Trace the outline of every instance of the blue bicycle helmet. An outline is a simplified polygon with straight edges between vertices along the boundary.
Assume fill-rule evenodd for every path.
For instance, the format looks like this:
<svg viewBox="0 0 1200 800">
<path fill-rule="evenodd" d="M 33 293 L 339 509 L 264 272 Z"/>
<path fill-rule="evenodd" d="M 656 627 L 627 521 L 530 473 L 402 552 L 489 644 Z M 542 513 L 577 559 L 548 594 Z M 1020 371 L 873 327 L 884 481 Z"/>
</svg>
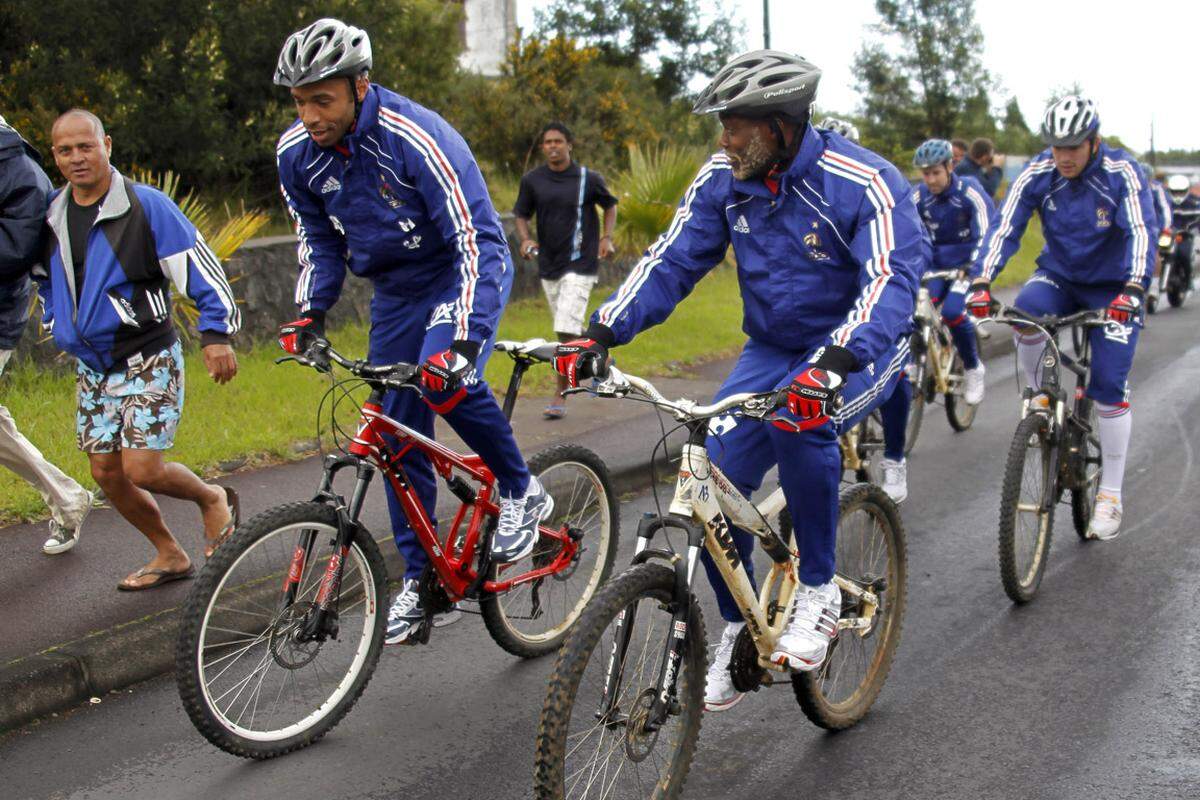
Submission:
<svg viewBox="0 0 1200 800">
<path fill-rule="evenodd" d="M 921 144 L 917 149 L 914 156 L 913 165 L 919 168 L 925 168 L 951 161 L 953 156 L 951 142 L 941 139 L 930 139 Z"/>
</svg>

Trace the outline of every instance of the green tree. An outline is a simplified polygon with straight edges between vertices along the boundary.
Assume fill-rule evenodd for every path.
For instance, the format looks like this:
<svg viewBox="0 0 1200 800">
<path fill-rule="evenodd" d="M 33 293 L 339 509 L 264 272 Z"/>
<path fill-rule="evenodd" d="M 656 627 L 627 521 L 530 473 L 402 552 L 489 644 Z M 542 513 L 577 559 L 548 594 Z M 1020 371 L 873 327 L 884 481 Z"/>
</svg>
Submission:
<svg viewBox="0 0 1200 800">
<path fill-rule="evenodd" d="M 628 67 L 644 64 L 653 68 L 657 93 L 665 100 L 683 95 L 689 81 L 698 74 L 711 76 L 730 58 L 739 44 L 740 29 L 725 12 L 719 11 L 707 22 L 696 0 L 555 0 L 548 9 L 536 13 L 538 35 L 543 38 L 570 37 L 598 48 L 604 63 Z"/>
<path fill-rule="evenodd" d="M 870 140 L 882 140 L 885 155 L 896 156 L 899 149 L 910 149 L 931 136 L 948 138 L 959 133 L 964 123 L 978 131 L 995 130 L 989 111 L 988 91 L 992 81 L 980 58 L 984 38 L 975 20 L 973 0 L 876 0 L 875 7 L 880 17 L 876 39 L 864 43 L 854 61 Z"/>
<path fill-rule="evenodd" d="M 372 78 L 427 103 L 445 102 L 446 90 L 457 72 L 462 6 L 437 0 L 256 0 L 140 0 L 134 13 L 116 13 L 111 5 L 50 0 L 10 0 L 0 6 L 0 105 L 9 120 L 43 151 L 48 151 L 50 123 L 69 106 L 84 106 L 101 116 L 114 140 L 114 160 L 122 167 L 177 172 L 193 184 L 214 191 L 239 183 L 252 188 L 262 197 L 275 197 L 274 142 L 294 116 L 287 92 L 271 83 L 279 48 L 289 33 L 323 16 L 335 16 L 365 28 L 371 34 L 376 67 Z"/>
<path fill-rule="evenodd" d="M 1001 152 L 1031 155 L 1040 151 L 1044 146 L 1039 138 L 1031 130 L 1026 122 L 1015 97 L 1010 99 L 1005 107 L 1002 119 L 1002 129 L 996 138 L 997 147 Z"/>
</svg>

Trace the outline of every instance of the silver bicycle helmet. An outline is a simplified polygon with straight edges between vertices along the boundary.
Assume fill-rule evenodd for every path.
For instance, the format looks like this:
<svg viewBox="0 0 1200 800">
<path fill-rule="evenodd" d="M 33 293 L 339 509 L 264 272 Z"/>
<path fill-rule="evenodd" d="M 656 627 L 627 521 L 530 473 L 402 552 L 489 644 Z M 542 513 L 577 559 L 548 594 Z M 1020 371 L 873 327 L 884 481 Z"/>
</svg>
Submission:
<svg viewBox="0 0 1200 800">
<path fill-rule="evenodd" d="M 915 167 L 922 168 L 932 167 L 944 163 L 952 161 L 953 154 L 951 142 L 941 139 L 930 139 L 921 144 L 917 149 L 914 155 L 913 163 Z"/>
<path fill-rule="evenodd" d="M 861 139 L 859 129 L 854 124 L 848 121 L 831 117 L 827 117 L 815 127 L 835 132 L 852 141 L 857 142 Z"/>
<path fill-rule="evenodd" d="M 279 56 L 274 77 L 275 84 L 287 87 L 296 87 L 335 77 L 355 78 L 372 67 L 371 45 L 367 32 L 332 18 L 323 18 L 289 36 Z"/>
<path fill-rule="evenodd" d="M 1050 105 L 1046 111 L 1041 126 L 1040 135 L 1044 142 L 1049 146 L 1072 147 L 1082 144 L 1099 130 L 1100 119 L 1095 105 L 1091 100 L 1079 95 L 1068 95 Z"/>
<path fill-rule="evenodd" d="M 762 118 L 778 116 L 797 123 L 806 121 L 821 77 L 821 69 L 800 57 L 774 50 L 758 50 L 738 56 L 725 65 L 700 94 L 693 107 L 694 114 L 726 113 L 749 117 Z"/>
</svg>

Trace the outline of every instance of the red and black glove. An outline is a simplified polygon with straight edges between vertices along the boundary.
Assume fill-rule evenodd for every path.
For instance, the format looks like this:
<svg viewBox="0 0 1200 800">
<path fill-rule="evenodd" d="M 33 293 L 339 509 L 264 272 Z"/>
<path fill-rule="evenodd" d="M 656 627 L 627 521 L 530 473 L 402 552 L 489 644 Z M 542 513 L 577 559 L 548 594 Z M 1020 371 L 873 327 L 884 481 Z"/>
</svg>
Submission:
<svg viewBox="0 0 1200 800">
<path fill-rule="evenodd" d="M 1144 289 L 1140 284 L 1132 283 L 1127 283 L 1123 290 L 1111 301 L 1106 310 L 1106 319 L 1121 323 L 1127 323 L 1140 317 L 1144 304 Z"/>
<path fill-rule="evenodd" d="M 786 404 L 790 412 L 801 420 L 825 420 L 840 406 L 840 393 L 845 383 L 845 376 L 854 370 L 858 359 L 848 350 L 838 346 L 830 345 L 821 348 L 815 353 L 811 361 L 793 380 L 786 393 Z"/>
<path fill-rule="evenodd" d="M 555 352 L 553 364 L 556 371 L 567 378 L 568 385 L 573 388 L 578 387 L 581 381 L 593 378 L 603 378 L 607 373 L 608 351 L 615 337 L 610 328 L 593 322 L 583 337 L 559 344 Z"/>
<path fill-rule="evenodd" d="M 475 367 L 475 363 L 480 347 L 478 343 L 462 340 L 452 342 L 448 349 L 430 356 L 422 366 L 421 375 L 421 382 L 427 389 L 437 392 L 455 391 L 465 383 Z"/>
<path fill-rule="evenodd" d="M 990 316 L 992 311 L 992 299 L 990 291 L 990 282 L 983 279 L 976 279 L 970 286 L 965 301 L 966 308 L 971 315 L 977 318 L 985 318 Z"/>
<path fill-rule="evenodd" d="M 324 337 L 324 321 L 318 316 L 305 316 L 283 325 L 279 328 L 278 337 L 278 343 L 283 350 L 291 355 L 300 356 L 304 355 L 315 341 Z"/>
</svg>

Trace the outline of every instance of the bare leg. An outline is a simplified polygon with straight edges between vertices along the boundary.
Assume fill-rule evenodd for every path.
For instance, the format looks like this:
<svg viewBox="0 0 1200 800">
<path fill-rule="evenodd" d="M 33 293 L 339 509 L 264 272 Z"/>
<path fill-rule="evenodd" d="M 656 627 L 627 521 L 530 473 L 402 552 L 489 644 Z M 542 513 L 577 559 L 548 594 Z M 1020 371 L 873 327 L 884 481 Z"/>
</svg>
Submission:
<svg viewBox="0 0 1200 800">
<path fill-rule="evenodd" d="M 206 541 L 215 541 L 231 518 L 225 491 L 222 487 L 204 482 L 192 471 L 180 464 L 166 461 L 162 451 L 127 449 L 122 451 L 122 462 L 125 473 L 136 486 L 146 491 L 195 502 L 200 509 L 204 523 Z"/>
<path fill-rule="evenodd" d="M 88 454 L 93 477 L 104 492 L 107 499 L 120 514 L 146 537 L 156 549 L 156 556 L 145 566 L 150 569 L 160 568 L 172 571 L 182 571 L 190 565 L 190 560 L 166 526 L 158 506 L 149 492 L 133 483 L 123 469 L 122 452 Z M 155 581 L 153 575 L 135 579 L 130 576 L 124 582 L 132 587 Z"/>
</svg>

